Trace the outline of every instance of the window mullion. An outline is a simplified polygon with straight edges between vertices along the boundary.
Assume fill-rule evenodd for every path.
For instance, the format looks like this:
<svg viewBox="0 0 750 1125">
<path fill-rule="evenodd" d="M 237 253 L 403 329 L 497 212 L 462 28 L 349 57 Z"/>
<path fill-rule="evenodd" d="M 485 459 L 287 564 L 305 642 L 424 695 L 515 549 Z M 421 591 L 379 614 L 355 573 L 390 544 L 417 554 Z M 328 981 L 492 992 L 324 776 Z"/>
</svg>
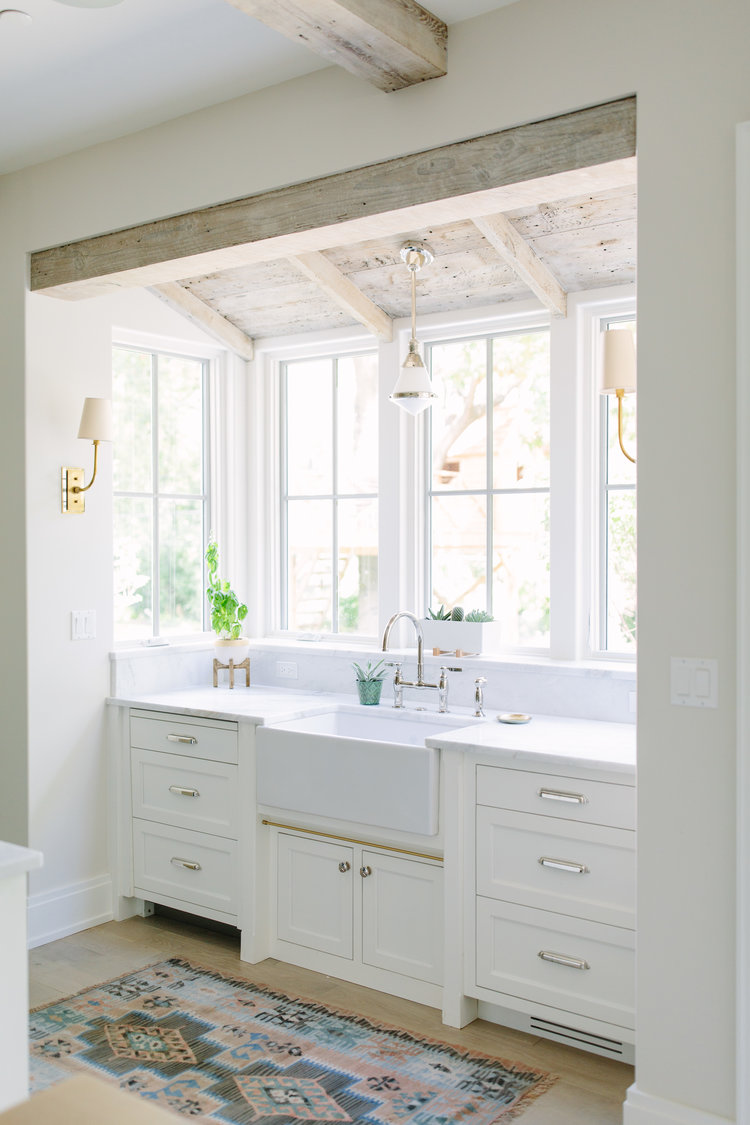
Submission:
<svg viewBox="0 0 750 1125">
<path fill-rule="evenodd" d="M 159 567 L 160 545 L 159 522 L 159 465 L 158 458 L 159 444 L 158 440 L 159 422 L 158 388 L 159 370 L 159 356 L 155 352 L 152 356 L 152 429 L 151 438 L 152 484 L 153 495 L 152 504 L 152 628 L 154 637 L 160 636 L 160 576 Z"/>
<path fill-rule="evenodd" d="M 486 341 L 486 367 L 485 384 L 486 406 L 486 571 L 486 611 L 491 615 L 493 611 L 494 584 L 493 579 L 494 533 L 494 497 L 493 493 L 494 479 L 494 396 L 493 373 L 493 341 L 491 337 Z"/>
<path fill-rule="evenodd" d="M 338 359 L 333 357 L 331 376 L 332 402 L 332 524 L 332 579 L 331 632 L 335 634 L 339 633 L 339 612 L 338 565 L 339 531 L 338 521 L 339 515 L 338 445 L 338 427 L 339 423 L 338 400 Z"/>
</svg>

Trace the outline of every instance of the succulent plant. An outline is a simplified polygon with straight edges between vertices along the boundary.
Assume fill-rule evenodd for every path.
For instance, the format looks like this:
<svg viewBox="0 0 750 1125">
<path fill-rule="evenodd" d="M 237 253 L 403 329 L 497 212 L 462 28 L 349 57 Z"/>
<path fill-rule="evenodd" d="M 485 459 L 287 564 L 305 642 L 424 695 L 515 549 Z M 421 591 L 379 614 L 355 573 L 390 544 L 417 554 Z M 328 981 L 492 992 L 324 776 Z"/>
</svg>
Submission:
<svg viewBox="0 0 750 1125">
<path fill-rule="evenodd" d="M 356 680 L 363 682 L 379 681 L 383 679 L 387 673 L 384 658 L 373 665 L 369 660 L 364 670 L 359 663 L 353 662 L 351 666 L 355 669 L 356 675 Z"/>
<path fill-rule="evenodd" d="M 443 621 L 451 619 L 451 611 L 442 605 L 436 612 L 428 608 L 427 612 L 430 619 L 434 620 Z"/>
<path fill-rule="evenodd" d="M 450 616 L 450 620 L 455 621 L 464 621 L 464 612 L 463 607 L 457 606 L 452 609 Z"/>
<path fill-rule="evenodd" d="M 492 615 L 483 610 L 473 610 L 466 614 L 464 620 L 468 622 L 489 622 L 494 620 Z"/>
</svg>

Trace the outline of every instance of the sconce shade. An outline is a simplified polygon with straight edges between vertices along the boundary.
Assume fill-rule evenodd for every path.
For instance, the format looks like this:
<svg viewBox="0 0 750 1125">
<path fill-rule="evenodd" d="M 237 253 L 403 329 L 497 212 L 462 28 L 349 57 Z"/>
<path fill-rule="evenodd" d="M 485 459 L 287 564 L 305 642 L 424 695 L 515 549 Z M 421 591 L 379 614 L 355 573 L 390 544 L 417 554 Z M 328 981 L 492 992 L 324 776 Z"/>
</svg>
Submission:
<svg viewBox="0 0 750 1125">
<path fill-rule="evenodd" d="M 77 438 L 101 441 L 113 441 L 112 408 L 111 400 L 107 398 L 86 398 L 84 404 Z"/>
<path fill-rule="evenodd" d="M 635 346 L 632 332 L 627 329 L 608 329 L 603 334 L 603 356 L 600 392 L 604 394 L 615 394 L 618 390 L 627 394 L 636 392 L 637 387 Z"/>
</svg>

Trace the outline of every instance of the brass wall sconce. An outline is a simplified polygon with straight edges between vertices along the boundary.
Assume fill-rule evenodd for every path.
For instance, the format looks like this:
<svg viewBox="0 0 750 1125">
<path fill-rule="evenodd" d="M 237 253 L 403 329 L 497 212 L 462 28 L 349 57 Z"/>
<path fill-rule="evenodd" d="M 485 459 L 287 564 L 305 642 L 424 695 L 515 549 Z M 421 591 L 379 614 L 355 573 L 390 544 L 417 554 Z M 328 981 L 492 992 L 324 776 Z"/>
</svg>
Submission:
<svg viewBox="0 0 750 1125">
<path fill-rule="evenodd" d="M 628 460 L 635 464 L 636 459 L 627 452 L 623 443 L 623 397 L 627 394 L 635 393 L 637 388 L 635 346 L 632 332 L 628 329 L 609 329 L 603 332 L 603 348 L 602 377 L 600 393 L 608 395 L 615 394 L 618 400 L 618 439 L 621 451 Z"/>
<path fill-rule="evenodd" d="M 84 404 L 77 438 L 93 440 L 94 449 L 94 463 L 92 476 L 88 484 L 84 484 L 84 470 L 80 468 L 63 467 L 61 471 L 62 479 L 62 512 L 66 514 L 81 513 L 85 512 L 85 498 L 83 494 L 91 488 L 96 478 L 98 463 L 98 448 L 101 441 L 113 441 L 111 400 L 102 398 L 86 398 Z"/>
</svg>

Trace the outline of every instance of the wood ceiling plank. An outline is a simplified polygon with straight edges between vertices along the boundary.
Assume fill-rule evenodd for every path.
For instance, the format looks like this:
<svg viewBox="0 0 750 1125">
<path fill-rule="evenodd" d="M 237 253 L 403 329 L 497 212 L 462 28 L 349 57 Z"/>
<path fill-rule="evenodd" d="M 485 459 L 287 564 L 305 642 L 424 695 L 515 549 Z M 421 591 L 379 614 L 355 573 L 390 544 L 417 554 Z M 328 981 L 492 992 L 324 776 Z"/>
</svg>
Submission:
<svg viewBox="0 0 750 1125">
<path fill-rule="evenodd" d="M 436 223 L 444 223 L 616 187 L 635 182 L 635 98 L 620 101 L 373 165 L 33 253 L 31 257 L 31 289 L 59 297 L 78 299 L 117 291 L 126 286 L 150 286 L 281 257 L 288 257 Z"/>
<path fill-rule="evenodd" d="M 365 327 L 377 337 L 387 342 L 393 339 L 393 328 L 391 318 L 376 304 L 363 294 L 361 290 L 321 253 L 313 252 L 307 254 L 295 256 L 292 260 L 305 276 L 316 283 L 337 305 Z"/>
<path fill-rule="evenodd" d="M 514 270 L 546 308 L 556 316 L 565 317 L 567 310 L 567 296 L 557 280 L 536 254 L 503 214 L 473 219 L 478 229 L 508 265 Z"/>
<path fill-rule="evenodd" d="M 152 287 L 152 292 L 172 308 L 195 323 L 244 359 L 252 360 L 254 356 L 254 341 L 214 309 L 177 282 L 168 282 Z"/>
<path fill-rule="evenodd" d="M 294 41 L 303 44 L 319 55 L 387 93 L 447 74 L 447 25 L 413 0 L 262 0 L 227 0 L 235 7 Z"/>
</svg>

